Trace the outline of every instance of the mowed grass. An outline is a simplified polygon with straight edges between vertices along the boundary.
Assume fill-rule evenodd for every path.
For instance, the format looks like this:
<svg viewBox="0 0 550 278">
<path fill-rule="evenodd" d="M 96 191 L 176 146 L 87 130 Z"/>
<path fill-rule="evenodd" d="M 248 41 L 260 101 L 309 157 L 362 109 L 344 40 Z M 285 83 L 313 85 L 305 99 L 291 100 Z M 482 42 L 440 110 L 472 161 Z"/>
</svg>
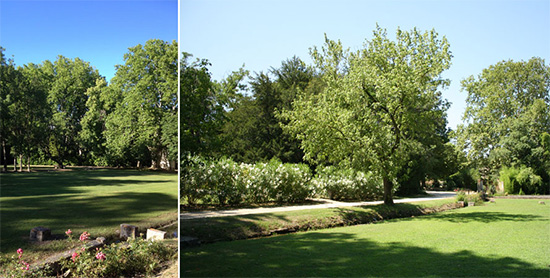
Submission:
<svg viewBox="0 0 550 278">
<path fill-rule="evenodd" d="M 550 277 L 550 202 L 546 200 L 547 205 L 540 205 L 537 200 L 497 200 L 495 204 L 488 203 L 484 206 L 466 208 L 412 218 L 397 219 L 371 224 L 321 230 L 257 239 L 214 243 L 195 248 L 183 249 L 181 255 L 181 277 L 209 276 L 214 277 L 226 276 L 253 277 L 295 277 L 299 276 L 336 277 L 360 276 L 365 277 Z"/>
<path fill-rule="evenodd" d="M 55 237 L 63 238 L 66 230 L 71 228 L 77 240 L 80 233 L 88 231 L 93 238 L 100 236 L 113 237 L 122 222 L 142 226 L 152 226 L 177 220 L 178 193 L 177 174 L 160 172 L 131 170 L 97 169 L 93 170 L 73 169 L 69 171 L 60 171 L 21 173 L 1 173 L 0 178 L 1 185 L 0 194 L 0 254 L 14 254 L 18 247 L 39 254 L 62 250 L 67 247 L 64 240 L 59 240 L 45 244 L 32 243 L 28 241 L 30 230 L 34 227 L 41 226 L 50 228 Z"/>
</svg>

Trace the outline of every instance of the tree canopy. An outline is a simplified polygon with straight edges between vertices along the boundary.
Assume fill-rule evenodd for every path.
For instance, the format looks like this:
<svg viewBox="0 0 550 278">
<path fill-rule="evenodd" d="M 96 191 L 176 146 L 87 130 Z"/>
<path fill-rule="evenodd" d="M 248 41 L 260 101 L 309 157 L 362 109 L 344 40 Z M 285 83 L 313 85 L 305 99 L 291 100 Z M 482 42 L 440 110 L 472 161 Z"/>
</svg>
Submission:
<svg viewBox="0 0 550 278">
<path fill-rule="evenodd" d="M 90 63 L 77 58 L 71 59 L 61 55 L 53 62 L 47 60 L 39 64 L 30 63 L 16 68 L 13 60 L 6 61 L 2 47 L 1 73 L 1 125 L 3 160 L 7 166 L 7 156 L 19 157 L 21 162 L 25 155 L 29 166 L 31 157 L 36 163 L 53 162 L 62 168 L 67 164 L 125 166 L 135 165 L 139 161 L 142 166 L 149 165 L 155 168 L 174 168 L 177 159 L 178 149 L 177 136 L 178 132 L 177 113 L 178 108 L 177 89 L 177 43 L 158 40 L 149 40 L 145 44 L 129 48 L 129 52 L 124 57 L 125 65 L 118 65 L 116 74 L 109 84 Z"/>
<path fill-rule="evenodd" d="M 340 42 L 326 39 L 325 45 L 320 50 L 315 47 L 310 52 L 325 85 L 325 89 L 313 94 L 301 93 L 294 102 L 292 110 L 286 110 L 282 117 L 290 122 L 284 128 L 297 135 L 300 140 L 307 159 L 319 161 L 327 160 L 336 163 L 344 162 L 356 169 L 372 171 L 384 179 L 384 202 L 392 205 L 392 184 L 409 153 L 426 147 L 418 138 L 435 133 L 441 118 L 444 118 L 447 104 L 441 97 L 439 88 L 448 85 L 449 81 L 441 78 L 441 73 L 450 66 L 451 54 L 448 43 L 444 36 L 441 40 L 434 30 L 422 33 L 415 29 L 409 32 L 397 30 L 396 42 L 388 39 L 385 29 L 378 27 L 373 33 L 373 38 L 365 43 L 364 49 L 352 53 L 348 50 L 344 50 Z"/>
</svg>

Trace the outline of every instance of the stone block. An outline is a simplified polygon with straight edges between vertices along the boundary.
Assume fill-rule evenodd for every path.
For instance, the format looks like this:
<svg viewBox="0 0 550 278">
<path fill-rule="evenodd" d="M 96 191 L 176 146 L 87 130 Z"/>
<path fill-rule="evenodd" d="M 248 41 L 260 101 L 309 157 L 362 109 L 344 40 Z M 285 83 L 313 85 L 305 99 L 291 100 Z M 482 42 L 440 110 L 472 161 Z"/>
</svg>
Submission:
<svg viewBox="0 0 550 278">
<path fill-rule="evenodd" d="M 147 229 L 146 238 L 148 240 L 156 241 L 157 240 L 161 240 L 165 239 L 166 233 L 166 232 L 151 228 L 149 229 Z"/>
<path fill-rule="evenodd" d="M 51 231 L 49 228 L 43 227 L 36 227 L 30 230 L 30 240 L 44 241 L 50 239 L 51 237 Z"/>
<path fill-rule="evenodd" d="M 475 202 L 468 202 L 468 206 L 475 206 Z"/>
<path fill-rule="evenodd" d="M 133 225 L 127 224 L 121 224 L 120 227 L 120 238 L 122 239 L 135 238 L 140 235 L 139 234 L 138 231 L 138 227 Z"/>
</svg>

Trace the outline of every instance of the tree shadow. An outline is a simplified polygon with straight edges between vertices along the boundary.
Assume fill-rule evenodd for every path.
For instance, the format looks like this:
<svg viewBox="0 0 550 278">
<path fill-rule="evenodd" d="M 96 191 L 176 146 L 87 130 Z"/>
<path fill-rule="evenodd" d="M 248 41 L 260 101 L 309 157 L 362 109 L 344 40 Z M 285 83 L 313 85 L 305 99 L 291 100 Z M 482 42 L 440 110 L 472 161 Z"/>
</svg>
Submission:
<svg viewBox="0 0 550 278">
<path fill-rule="evenodd" d="M 21 173 L 4 173 L 0 174 L 0 182 L 2 186 L 0 189 L 0 196 L 5 197 L 39 196 L 43 195 L 62 194 L 81 193 L 85 190 L 80 190 L 79 187 L 90 186 L 123 186 L 133 184 L 143 184 L 156 183 L 177 182 L 164 179 L 160 179 L 142 178 L 153 174 L 151 172 L 132 170 L 120 170 L 102 169 L 90 171 L 79 170 L 64 172 L 43 172 Z M 154 175 L 170 176 L 175 174 L 159 173 L 154 172 Z"/>
<path fill-rule="evenodd" d="M 160 214 L 172 211 L 176 211 L 178 202 L 175 196 L 168 194 L 154 192 L 150 193 L 132 192 L 118 192 L 97 196 L 86 194 L 74 194 L 43 196 L 27 198 L 3 198 L 0 216 L 2 221 L 1 229 L 0 252 L 6 252 L 10 248 L 28 245 L 28 237 L 30 229 L 37 226 L 44 226 L 50 228 L 54 234 L 62 232 L 69 228 L 81 232 L 90 228 L 99 228 L 104 229 L 116 227 L 123 223 L 130 223 L 142 221 L 145 213 L 156 213 Z"/>
<path fill-rule="evenodd" d="M 383 243 L 375 242 L 352 233 L 324 233 L 310 232 L 262 239 L 233 242 L 226 242 L 208 245 L 198 248 L 181 250 L 181 277 L 305 277 L 355 277 L 359 276 L 366 277 L 548 277 L 550 271 L 513 257 L 480 256 L 470 250 L 448 253 L 429 248 L 408 245 L 400 242 Z"/>
<path fill-rule="evenodd" d="M 464 212 L 466 213 L 442 214 L 437 214 L 430 217 L 432 219 L 451 222 L 456 223 L 467 223 L 474 222 L 489 223 L 507 221 L 523 222 L 530 221 L 546 221 L 545 218 L 539 215 L 523 214 L 513 214 L 498 212 Z"/>
</svg>

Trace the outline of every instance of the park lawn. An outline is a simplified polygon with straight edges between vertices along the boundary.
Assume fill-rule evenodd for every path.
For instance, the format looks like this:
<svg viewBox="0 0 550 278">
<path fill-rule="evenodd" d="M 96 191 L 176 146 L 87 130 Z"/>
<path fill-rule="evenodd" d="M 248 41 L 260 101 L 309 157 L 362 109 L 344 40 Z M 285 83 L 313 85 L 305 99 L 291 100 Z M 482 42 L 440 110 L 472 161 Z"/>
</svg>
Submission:
<svg viewBox="0 0 550 278">
<path fill-rule="evenodd" d="M 31 243 L 28 239 L 30 231 L 33 227 L 41 226 L 50 228 L 54 237 L 65 238 L 64 232 L 70 228 L 74 235 L 77 240 L 81 232 L 88 231 L 93 239 L 100 236 L 115 237 L 120 224 L 125 223 L 145 227 L 157 226 L 177 220 L 178 193 L 177 174 L 164 172 L 129 170 L 101 169 L 89 170 L 75 168 L 68 171 L 46 171 L 26 173 L 1 173 L 0 178 L 1 185 L 0 198 L 0 239 L 0 254 L 5 255 L 13 255 L 18 248 L 22 248 L 38 257 L 68 248 L 67 241 L 56 240 L 45 244 Z"/>
<path fill-rule="evenodd" d="M 185 277 L 206 276 L 247 276 L 274 277 L 333 276 L 344 277 L 353 276 L 378 277 L 550 277 L 550 204 L 540 205 L 537 200 L 497 200 L 495 204 L 488 203 L 484 206 L 466 208 L 412 218 L 395 219 L 371 224 L 328 229 L 256 239 L 214 243 L 195 248 L 188 248 L 181 251 L 181 275 Z"/>
</svg>

